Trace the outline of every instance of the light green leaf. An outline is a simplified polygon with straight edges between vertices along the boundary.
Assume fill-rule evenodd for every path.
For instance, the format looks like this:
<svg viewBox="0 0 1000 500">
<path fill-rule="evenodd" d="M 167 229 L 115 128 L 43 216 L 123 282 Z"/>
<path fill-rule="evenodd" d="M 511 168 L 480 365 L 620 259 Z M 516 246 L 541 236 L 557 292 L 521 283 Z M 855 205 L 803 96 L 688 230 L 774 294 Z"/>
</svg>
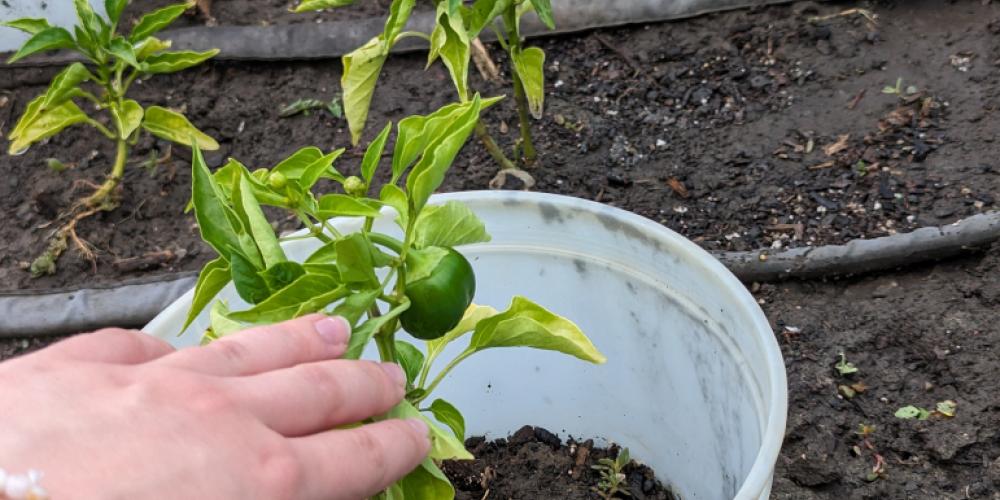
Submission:
<svg viewBox="0 0 1000 500">
<path fill-rule="evenodd" d="M 83 64 L 76 62 L 67 67 L 54 77 L 48 89 L 42 102 L 41 109 L 46 109 L 60 104 L 73 97 L 78 85 L 93 78 L 93 77 Z"/>
<path fill-rule="evenodd" d="M 343 317 L 353 328 L 364 314 L 368 312 L 377 299 L 382 294 L 382 289 L 371 289 L 355 293 L 347 297 L 344 301 L 337 305 L 331 313 L 331 315 Z"/>
<path fill-rule="evenodd" d="M 354 283 L 378 285 L 378 281 L 374 269 L 374 258 L 372 254 L 372 246 L 363 233 L 353 233 L 336 240 L 337 263 L 342 279 L 345 283 Z"/>
<path fill-rule="evenodd" d="M 451 459 L 466 460 L 474 458 L 464 447 L 463 443 L 457 439 L 453 433 L 442 429 L 408 401 L 404 400 L 386 414 L 388 418 L 421 418 L 428 424 L 432 444 L 429 458 L 435 460 L 447 460 Z"/>
<path fill-rule="evenodd" d="M 324 195 L 319 198 L 318 216 L 322 218 L 330 218 L 343 216 L 379 217 L 380 213 L 379 209 L 358 199 L 346 195 L 333 193 Z"/>
<path fill-rule="evenodd" d="M 135 53 L 137 60 L 144 61 L 151 56 L 162 51 L 171 48 L 172 42 L 168 40 L 164 41 L 154 37 L 150 36 L 135 45 Z"/>
<path fill-rule="evenodd" d="M 490 348 L 503 347 L 527 347 L 561 352 L 596 364 L 604 363 L 606 359 L 576 325 L 567 319 L 553 313 L 521 296 L 515 296 L 508 310 L 481 321 L 477 324 L 468 348 L 475 352 Z"/>
<path fill-rule="evenodd" d="M 428 67 L 440 56 L 445 65 L 448 69 L 456 89 L 462 101 L 468 99 L 468 66 L 470 58 L 470 45 L 460 13 L 452 15 L 445 10 L 444 4 L 440 4 L 438 8 L 438 20 L 434 30 L 431 35 L 431 45 L 428 58 Z"/>
<path fill-rule="evenodd" d="M 397 220 L 404 229 L 407 225 L 408 215 L 408 199 L 404 191 L 394 184 L 387 184 L 382 187 L 380 194 L 380 200 L 385 204 L 395 209 L 399 215 Z"/>
<path fill-rule="evenodd" d="M 499 314 L 499 312 L 493 307 L 474 304 L 470 304 L 459 323 L 454 328 L 438 339 L 431 340 L 426 342 L 427 350 L 427 359 L 426 363 L 429 365 L 438 357 L 447 345 L 475 329 L 476 325 L 481 321 Z"/>
<path fill-rule="evenodd" d="M 39 52 L 51 50 L 73 48 L 76 44 L 69 32 L 62 28 L 58 27 L 48 27 L 36 33 L 24 43 L 18 51 L 13 56 L 8 59 L 8 63 L 13 63 L 28 56 Z"/>
<path fill-rule="evenodd" d="M 252 176 L 243 171 L 236 185 L 237 189 L 233 191 L 233 201 L 234 207 L 244 226 L 248 231 L 263 260 L 265 268 L 287 260 L 275 234 L 273 228 L 267 220 L 258 202 L 253 193 L 253 188 L 248 178 Z"/>
<path fill-rule="evenodd" d="M 470 8 L 465 10 L 463 17 L 466 23 L 467 34 L 470 39 L 478 36 L 485 27 L 504 12 L 511 4 L 513 0 L 477 0 Z"/>
<path fill-rule="evenodd" d="M 24 151 L 32 144 L 52 136 L 64 129 L 75 124 L 87 121 L 88 117 L 71 101 L 66 101 L 59 105 L 43 111 L 39 111 L 42 95 L 30 104 L 37 104 L 34 110 L 29 106 L 25 113 L 9 137 L 12 141 L 9 147 L 9 154 L 17 154 Z"/>
<path fill-rule="evenodd" d="M 534 118 L 540 119 L 543 113 L 544 97 L 544 67 L 545 55 L 543 50 L 537 47 L 529 47 L 514 55 L 515 66 L 522 83 L 527 99 L 530 112 Z"/>
<path fill-rule="evenodd" d="M 304 0 L 291 11 L 297 13 L 346 6 L 353 4 L 356 0 Z"/>
<path fill-rule="evenodd" d="M 120 138 L 127 140 L 140 125 L 144 115 L 144 111 L 139 103 L 130 99 L 123 100 L 123 106 L 120 110 L 117 106 L 112 106 L 110 110 L 117 129 L 119 133 Z"/>
<path fill-rule="evenodd" d="M 150 106 L 146 110 L 142 126 L 152 134 L 163 139 L 187 146 L 193 146 L 195 141 L 201 150 L 217 150 L 219 145 L 213 138 L 205 134 L 192 125 L 183 115 L 171 110 L 157 106 Z"/>
<path fill-rule="evenodd" d="M 336 259 L 336 240 L 325 243 L 312 253 L 304 262 L 306 264 L 314 264 L 335 263 Z"/>
<path fill-rule="evenodd" d="M 106 50 L 120 60 L 134 68 L 140 68 L 134 50 L 133 45 L 120 35 L 111 41 Z"/>
<path fill-rule="evenodd" d="M 380 316 L 368 320 L 352 330 L 348 345 L 348 349 L 342 357 L 344 359 L 359 359 L 362 354 L 365 347 L 369 342 L 374 334 L 382 328 L 390 321 L 395 319 L 409 308 L 409 300 L 404 298 L 403 303 Z"/>
<path fill-rule="evenodd" d="M 957 403 L 952 400 L 944 400 L 936 404 L 936 412 L 943 416 L 948 417 L 954 417 L 956 412 L 957 407 Z"/>
<path fill-rule="evenodd" d="M 298 184 L 303 191 L 309 191 L 320 178 L 332 178 L 339 181 L 343 181 L 343 176 L 332 166 L 333 162 L 346 150 L 341 148 L 322 156 L 306 166 L 302 171 L 301 175 L 298 179 Z"/>
<path fill-rule="evenodd" d="M 218 254 L 228 259 L 231 249 L 242 248 L 239 239 L 231 221 L 230 208 L 226 206 L 222 192 L 205 163 L 199 148 L 195 147 L 193 151 L 192 164 L 192 197 L 194 204 L 196 218 L 202 239 L 215 249 Z"/>
<path fill-rule="evenodd" d="M 442 399 L 436 399 L 430 406 L 431 412 L 438 421 L 448 426 L 452 430 L 459 441 L 464 442 L 465 438 L 465 425 L 464 418 L 458 409 L 448 402 Z"/>
<path fill-rule="evenodd" d="M 910 405 L 900 408 L 895 412 L 894 416 L 901 419 L 910 419 L 927 420 L 931 413 L 926 409 Z"/>
<path fill-rule="evenodd" d="M 93 10 L 88 0 L 73 0 L 75 10 L 79 21 L 78 26 L 83 27 L 86 32 L 95 40 L 102 40 L 107 42 L 108 29 L 103 21 Z"/>
<path fill-rule="evenodd" d="M 230 318 L 230 312 L 226 303 L 222 301 L 216 301 L 213 305 L 210 311 L 210 322 L 213 336 L 217 339 L 243 330 L 246 328 L 243 324 Z"/>
<path fill-rule="evenodd" d="M 428 458 L 421 465 L 401 479 L 398 484 L 402 494 L 397 500 L 454 500 L 455 490 L 448 478 L 438 467 L 432 459 Z"/>
<path fill-rule="evenodd" d="M 0 23 L 0 25 L 17 29 L 29 34 L 30 35 L 34 35 L 50 27 L 51 27 L 47 20 L 43 18 L 23 18 Z"/>
<path fill-rule="evenodd" d="M 386 21 L 383 32 L 383 40 L 387 40 L 389 46 L 395 43 L 397 37 L 405 27 L 417 0 L 394 0 L 390 6 L 390 13 Z M 390 47 L 386 46 L 385 50 L 388 51 Z"/>
<path fill-rule="evenodd" d="M 161 74 L 175 72 L 195 66 L 213 57 L 219 53 L 219 49 L 212 49 L 204 52 L 184 51 L 167 52 L 151 55 L 146 58 L 140 66 L 141 72 Z"/>
<path fill-rule="evenodd" d="M 78 25 L 73 28 L 76 39 L 76 47 L 93 61 L 98 63 L 98 53 L 101 49 L 98 43 L 85 29 Z"/>
<path fill-rule="evenodd" d="M 432 246 L 445 247 L 452 247 L 469 244 L 488 242 L 491 238 L 486 231 L 484 223 L 463 203 L 456 201 L 450 201 L 442 205 L 426 206 L 421 212 L 415 225 L 414 234 L 414 243 L 417 248 Z"/>
<path fill-rule="evenodd" d="M 231 275 L 228 261 L 222 257 L 219 257 L 209 262 L 201 269 L 195 288 L 194 297 L 182 330 L 186 329 L 191 323 L 206 306 L 231 279 Z"/>
<path fill-rule="evenodd" d="M 436 269 L 442 259 L 448 255 L 448 250 L 440 247 L 428 247 L 419 249 L 412 249 L 407 255 L 406 270 L 407 283 L 414 283 L 427 277 Z"/>
<path fill-rule="evenodd" d="M 418 376 L 422 367 L 424 359 L 424 354 L 419 348 L 407 342 L 400 340 L 395 340 L 395 346 L 397 359 L 407 378 L 408 383 L 414 384 L 417 376 Z"/>
<path fill-rule="evenodd" d="M 303 305 L 317 305 L 317 310 L 338 299 L 346 296 L 349 292 L 346 287 L 342 287 L 334 280 L 328 276 L 315 274 L 305 274 L 284 288 L 272 294 L 265 300 L 248 310 L 236 312 L 231 315 L 233 319 L 241 321 L 266 322 L 280 321 L 292 318 Z"/>
<path fill-rule="evenodd" d="M 384 47 L 380 37 L 376 37 L 352 52 L 342 57 L 343 71 L 341 82 L 343 93 L 344 112 L 347 119 L 352 138 L 352 144 L 358 145 L 366 123 L 372 98 L 377 80 L 388 54 Z"/>
<path fill-rule="evenodd" d="M 413 168 L 407 179 L 407 190 L 412 208 L 418 214 L 434 191 L 440 186 L 448 169 L 471 133 L 478 120 L 481 107 L 481 101 L 477 93 L 471 101 L 462 105 L 462 113 L 455 118 L 441 134 L 430 135 L 431 139 L 421 158 Z M 430 132 L 432 127 L 428 126 L 425 131 Z"/>
<path fill-rule="evenodd" d="M 266 269 L 260 273 L 269 290 L 276 292 L 284 288 L 307 273 L 302 264 L 292 261 L 285 261 L 271 265 Z"/>
<path fill-rule="evenodd" d="M 245 301 L 251 304 L 257 304 L 268 298 L 271 294 L 271 292 L 262 276 L 259 273 L 260 270 L 253 265 L 241 252 L 234 251 L 230 253 L 230 259 L 232 279 L 239 296 Z"/>
<path fill-rule="evenodd" d="M 549 29 L 555 29 L 555 24 L 552 12 L 552 9 L 550 0 L 529 0 L 539 18 Z"/>
<path fill-rule="evenodd" d="M 285 196 L 276 192 L 263 182 L 255 175 L 249 172 L 247 168 L 235 159 L 230 158 L 225 165 L 216 170 L 213 175 L 214 180 L 226 198 L 231 198 L 232 187 L 236 185 L 237 176 L 242 175 L 250 182 L 254 196 L 260 203 L 268 205 L 283 207 L 287 206 L 287 200 Z"/>
<path fill-rule="evenodd" d="M 298 150 L 287 158 L 279 163 L 270 170 L 273 172 L 280 172 L 289 179 L 296 180 L 300 178 L 309 166 L 322 159 L 324 156 L 323 151 L 316 147 L 310 146 Z"/>
<path fill-rule="evenodd" d="M 112 23 L 118 23 L 121 14 L 128 2 L 128 0 L 105 0 L 105 10 Z"/>
<path fill-rule="evenodd" d="M 194 6 L 195 4 L 194 0 L 190 0 L 183 3 L 173 4 L 154 11 L 142 17 L 132 30 L 128 40 L 135 43 L 158 32 L 170 24 L 186 10 Z"/>
<path fill-rule="evenodd" d="M 362 176 L 365 181 L 366 185 L 370 185 L 372 179 L 381 158 L 389 133 L 393 127 L 390 121 L 376 138 L 369 144 L 361 164 L 361 169 Z"/>
</svg>

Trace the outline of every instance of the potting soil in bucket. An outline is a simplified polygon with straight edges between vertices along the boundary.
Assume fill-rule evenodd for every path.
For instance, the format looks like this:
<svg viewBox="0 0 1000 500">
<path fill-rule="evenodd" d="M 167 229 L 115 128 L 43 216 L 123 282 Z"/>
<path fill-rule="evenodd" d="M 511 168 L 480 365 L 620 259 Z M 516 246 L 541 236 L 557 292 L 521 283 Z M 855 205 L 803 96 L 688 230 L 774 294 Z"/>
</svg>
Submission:
<svg viewBox="0 0 1000 500">
<path fill-rule="evenodd" d="M 524 295 L 576 322 L 608 358 L 606 365 L 589 365 L 556 353 L 526 349 L 496 349 L 484 351 L 455 369 L 434 393 L 458 406 L 465 414 L 468 435 L 505 436 L 527 423 L 579 438 L 598 437 L 629 448 L 633 457 L 653 468 L 681 499 L 766 499 L 784 430 L 787 399 L 784 365 L 768 322 L 749 292 L 719 263 L 693 243 L 658 224 L 631 213 L 581 199 L 537 193 L 492 191 L 446 194 L 432 198 L 432 204 L 456 199 L 467 204 L 484 222 L 492 238 L 491 243 L 460 247 L 478 274 L 475 302 L 505 309 L 514 295 Z M 196 345 L 209 321 L 205 313 L 180 337 L 176 337 L 191 301 L 190 292 L 157 316 L 144 330 L 181 346 Z M 319 243 L 303 239 L 284 244 L 289 259 L 305 259 Z M 220 295 L 235 310 L 246 307 L 230 285 Z M 390 215 L 375 223 L 375 231 L 398 234 Z M 345 232 L 356 228 L 360 221 L 347 219 L 334 223 Z M 449 359 L 465 346 L 457 341 L 442 358 Z M 373 346 L 367 357 L 377 357 Z"/>
</svg>

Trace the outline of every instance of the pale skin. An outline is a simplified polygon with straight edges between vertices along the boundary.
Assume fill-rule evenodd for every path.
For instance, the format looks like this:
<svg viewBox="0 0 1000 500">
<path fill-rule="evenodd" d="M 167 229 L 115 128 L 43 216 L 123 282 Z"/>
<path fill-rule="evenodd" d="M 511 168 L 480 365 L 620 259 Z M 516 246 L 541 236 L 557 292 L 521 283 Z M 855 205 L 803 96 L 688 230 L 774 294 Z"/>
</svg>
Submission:
<svg viewBox="0 0 1000 500">
<path fill-rule="evenodd" d="M 368 497 L 405 475 L 426 457 L 430 446 L 426 424 L 418 420 L 386 420 L 350 429 L 330 430 L 386 412 L 404 397 L 405 378 L 398 365 L 336 359 L 345 352 L 350 329 L 343 320 L 315 314 L 271 326 L 254 328 L 197 348 L 175 350 L 165 342 L 136 331 L 108 329 L 67 339 L 37 352 L 0 364 L 0 467 L 17 474 L 34 468 L 45 473 L 41 483 L 53 499 L 252 499 L 355 500 Z"/>
</svg>

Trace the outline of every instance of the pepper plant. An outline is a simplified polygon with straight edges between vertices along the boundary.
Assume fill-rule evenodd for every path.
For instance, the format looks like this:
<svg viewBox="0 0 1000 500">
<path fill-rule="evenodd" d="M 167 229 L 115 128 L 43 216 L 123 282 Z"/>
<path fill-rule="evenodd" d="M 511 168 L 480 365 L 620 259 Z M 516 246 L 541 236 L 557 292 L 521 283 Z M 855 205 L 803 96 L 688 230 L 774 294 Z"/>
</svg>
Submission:
<svg viewBox="0 0 1000 500">
<path fill-rule="evenodd" d="M 527 164 L 533 163 L 537 156 L 532 137 L 529 115 L 541 119 L 544 100 L 544 51 L 537 47 L 524 47 L 520 30 L 520 18 L 532 10 L 550 30 L 555 27 L 550 0 L 476 0 L 469 2 L 458 0 L 434 0 L 436 11 L 436 25 L 430 34 L 413 31 L 403 31 L 417 0 L 393 0 L 383 33 L 342 58 L 343 68 L 342 80 L 344 108 L 354 144 L 358 143 L 365 126 L 377 79 L 391 48 L 406 37 L 419 37 L 429 42 L 428 67 L 440 58 L 449 72 L 460 102 L 468 101 L 471 94 L 468 81 L 468 72 L 473 42 L 487 26 L 492 29 L 511 62 L 510 69 L 520 128 L 520 139 L 515 147 L 514 158 Z M 475 131 L 493 158 L 505 170 L 515 170 L 516 166 L 497 145 L 483 124 L 478 124 Z M 304 0 L 293 10 L 300 12 L 350 5 L 354 0 Z"/>
<path fill-rule="evenodd" d="M 432 392 L 456 365 L 476 352 L 499 347 L 529 347 L 557 351 L 597 364 L 606 360 L 576 325 L 524 297 L 515 297 L 506 311 L 472 303 L 476 282 L 471 264 L 453 247 L 489 241 L 483 222 L 463 203 L 427 204 L 432 193 L 440 186 L 451 163 L 477 124 L 480 111 L 499 99 L 481 100 L 478 93 L 466 102 L 451 104 L 428 115 L 407 117 L 398 123 L 391 163 L 391 180 L 376 191 L 372 183 L 393 125 L 389 123 L 368 147 L 360 166 L 360 176 L 345 176 L 332 165 L 344 149 L 326 153 L 312 146 L 300 150 L 274 167 L 251 170 L 233 159 L 212 173 L 196 148 L 192 168 L 194 212 L 203 238 L 219 255 L 201 270 L 184 329 L 207 307 L 211 322 L 202 339 L 206 343 L 252 325 L 276 322 L 319 311 L 344 317 L 354 327 L 345 358 L 358 359 L 368 343 L 375 342 L 381 360 L 400 363 L 408 378 L 406 399 L 382 418 L 425 418 L 431 430 L 432 450 L 421 466 L 377 497 L 386 500 L 438 500 L 454 498 L 454 489 L 438 467 L 440 460 L 473 458 L 464 447 L 465 421 L 458 409 L 444 399 L 430 399 Z M 261 205 L 278 207 L 301 219 L 307 234 L 279 238 L 263 215 Z M 292 239 L 315 239 L 315 249 L 303 262 L 289 261 L 280 243 Z M 384 207 L 392 208 L 399 230 L 397 236 L 372 230 Z M 248 308 L 236 310 L 215 297 L 230 281 Z M 434 367 L 447 345 L 465 341 L 466 347 L 439 370 Z M 342 187 L 343 193 L 313 194 L 318 179 L 329 179 Z M 342 224 L 340 231 L 327 221 L 332 217 L 354 217 L 355 225 Z"/>
<path fill-rule="evenodd" d="M 130 86 L 141 76 L 176 72 L 200 64 L 218 53 L 215 49 L 203 52 L 169 51 L 172 42 L 153 37 L 196 3 L 192 1 L 168 6 L 151 12 L 144 16 L 124 35 L 119 20 L 128 0 L 105 0 L 106 19 L 93 10 L 87 0 L 73 0 L 78 20 L 71 33 L 64 28 L 52 26 L 42 18 L 23 18 L 2 24 L 32 35 L 7 62 L 12 63 L 39 52 L 66 48 L 82 56 L 84 62 L 74 62 L 57 74 L 46 91 L 29 102 L 10 135 L 9 155 L 22 154 L 33 144 L 44 140 L 75 124 L 87 124 L 116 144 L 116 154 L 107 177 L 90 195 L 80 200 L 59 217 L 61 223 L 42 255 L 35 259 L 30 268 L 34 276 L 54 273 L 58 258 L 71 240 L 91 261 L 94 256 L 76 235 L 75 226 L 82 219 L 101 211 L 112 211 L 118 204 L 116 189 L 123 178 L 130 147 L 136 144 L 143 130 L 168 141 L 188 146 L 196 141 L 204 149 L 218 149 L 216 141 L 199 130 L 181 113 L 159 106 L 144 106 L 127 96 Z M 91 113 L 85 112 L 77 102 L 86 102 L 92 106 Z"/>
</svg>

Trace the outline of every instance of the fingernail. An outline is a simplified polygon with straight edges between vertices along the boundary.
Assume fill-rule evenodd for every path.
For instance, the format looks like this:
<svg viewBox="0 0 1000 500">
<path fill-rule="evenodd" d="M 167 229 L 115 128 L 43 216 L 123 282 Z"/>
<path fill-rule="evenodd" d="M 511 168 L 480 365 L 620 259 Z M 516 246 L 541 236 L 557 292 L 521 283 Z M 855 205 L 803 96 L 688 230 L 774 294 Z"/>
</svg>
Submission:
<svg viewBox="0 0 1000 500">
<path fill-rule="evenodd" d="M 382 362 L 380 365 L 383 370 L 393 381 L 393 382 L 402 387 L 406 385 L 406 376 L 402 368 L 398 364 L 390 362 Z"/>
<path fill-rule="evenodd" d="M 421 419 L 417 418 L 410 418 L 403 420 L 419 435 L 425 437 L 429 440 L 429 428 L 426 422 Z"/>
<path fill-rule="evenodd" d="M 325 317 L 315 322 L 314 325 L 315 330 L 322 340 L 330 344 L 338 345 L 347 343 L 349 336 L 350 326 L 343 317 L 335 316 L 333 317 Z"/>
</svg>

